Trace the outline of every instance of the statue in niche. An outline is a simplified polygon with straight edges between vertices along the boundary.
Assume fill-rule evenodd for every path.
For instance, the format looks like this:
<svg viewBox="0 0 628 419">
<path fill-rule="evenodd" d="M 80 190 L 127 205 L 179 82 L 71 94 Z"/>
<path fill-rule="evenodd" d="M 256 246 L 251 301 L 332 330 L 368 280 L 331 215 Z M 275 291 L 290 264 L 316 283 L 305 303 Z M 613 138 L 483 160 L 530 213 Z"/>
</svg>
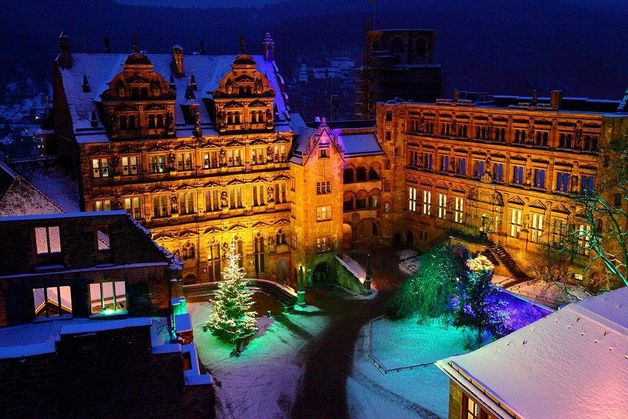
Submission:
<svg viewBox="0 0 628 419">
<path fill-rule="evenodd" d="M 532 170 L 530 167 L 527 171 L 526 178 L 526 183 L 527 185 L 531 185 L 532 181 Z"/>
<path fill-rule="evenodd" d="M 425 127 L 425 123 L 424 118 L 422 115 L 419 119 L 418 124 L 418 132 L 424 132 Z"/>
<path fill-rule="evenodd" d="M 117 115 L 112 115 L 111 120 L 111 127 L 112 131 L 117 132 L 119 129 L 119 119 Z"/>
<path fill-rule="evenodd" d="M 219 154 L 219 163 L 221 167 L 227 166 L 227 157 L 226 152 L 223 147 L 222 149 L 221 147 Z"/>
<path fill-rule="evenodd" d="M 574 130 L 574 136 L 575 140 L 574 144 L 576 149 L 580 149 L 582 144 L 583 131 L 581 122 L 578 122 Z"/>
<path fill-rule="evenodd" d="M 224 109 L 220 109 L 217 113 L 217 124 L 218 126 L 222 126 L 225 125 L 225 113 Z"/>
<path fill-rule="evenodd" d="M 487 128 L 487 138 L 493 140 L 494 128 L 492 120 L 489 119 L 488 125 Z"/>
<path fill-rule="evenodd" d="M 274 159 L 274 150 L 272 146 L 268 146 L 267 149 L 267 160 L 268 162 L 272 162 Z"/>
<path fill-rule="evenodd" d="M 573 193 L 577 193 L 578 191 L 578 180 L 579 180 L 577 175 L 572 175 L 571 178 L 571 192 Z"/>
<path fill-rule="evenodd" d="M 178 199 L 176 195 L 174 193 L 170 198 L 171 209 L 171 213 L 178 213 Z"/>
<path fill-rule="evenodd" d="M 226 191 L 222 191 L 221 194 L 220 200 L 221 206 L 222 208 L 226 208 L 229 206 L 228 199 L 228 195 Z"/>
<path fill-rule="evenodd" d="M 226 83 L 226 90 L 227 94 L 231 95 L 233 92 L 233 82 L 230 80 L 229 79 Z"/>
<path fill-rule="evenodd" d="M 452 118 L 451 125 L 451 135 L 453 136 L 457 136 L 457 123 L 455 119 L 456 118 Z"/>
<path fill-rule="evenodd" d="M 200 123 L 201 117 L 198 107 L 195 107 L 193 112 L 194 122 L 194 135 L 198 137 L 202 136 L 202 132 L 200 127 Z"/>
<path fill-rule="evenodd" d="M 451 158 L 449 166 L 449 171 L 450 173 L 454 173 L 455 171 L 455 159 L 453 158 Z"/>
<path fill-rule="evenodd" d="M 274 202 L 274 188 L 272 184 L 267 186 L 267 201 L 270 203 Z"/>
<path fill-rule="evenodd" d="M 270 109 L 266 109 L 266 118 L 268 123 L 272 123 L 273 119 L 273 117 L 272 113 Z"/>
<path fill-rule="evenodd" d="M 116 198 L 113 203 L 113 208 L 116 210 L 121 210 L 123 207 L 121 200 L 118 198 Z"/>
<path fill-rule="evenodd" d="M 528 127 L 527 134 L 528 145 L 534 143 L 535 131 L 534 123 L 532 122 L 530 122 Z"/>
<path fill-rule="evenodd" d="M 174 170 L 175 167 L 176 157 L 174 152 L 170 152 L 168 155 L 168 161 L 169 169 Z"/>
<path fill-rule="evenodd" d="M 165 122 L 165 126 L 167 131 L 172 131 L 174 128 L 174 120 L 173 116 L 171 112 L 168 112 L 166 115 Z"/>
<path fill-rule="evenodd" d="M 257 78 L 254 83 L 255 91 L 257 94 L 261 93 L 263 88 L 261 79 Z"/>
</svg>

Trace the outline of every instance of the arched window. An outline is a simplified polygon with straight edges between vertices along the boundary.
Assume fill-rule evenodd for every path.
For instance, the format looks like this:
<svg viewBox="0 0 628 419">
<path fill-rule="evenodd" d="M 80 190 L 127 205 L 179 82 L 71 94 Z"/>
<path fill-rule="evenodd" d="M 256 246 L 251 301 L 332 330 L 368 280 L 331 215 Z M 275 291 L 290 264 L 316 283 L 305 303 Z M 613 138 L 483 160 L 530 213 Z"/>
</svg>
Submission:
<svg viewBox="0 0 628 419">
<path fill-rule="evenodd" d="M 368 176 L 369 180 L 379 180 L 380 178 L 380 166 L 378 163 L 374 163 L 369 169 L 369 171 Z"/>
<path fill-rule="evenodd" d="M 352 211 L 354 208 L 354 195 L 352 192 L 348 191 L 344 193 L 343 198 L 343 210 L 346 211 Z"/>
<path fill-rule="evenodd" d="M 283 245 L 287 244 L 286 240 L 286 236 L 281 229 L 277 231 L 276 238 L 276 244 L 279 245 Z"/>
<path fill-rule="evenodd" d="M 358 210 L 366 209 L 367 207 L 368 194 L 366 190 L 362 190 L 357 193 L 355 208 Z"/>
<path fill-rule="evenodd" d="M 255 258 L 254 262 L 256 275 L 265 271 L 265 259 L 264 261 L 265 245 L 264 239 L 259 232 L 254 240 L 254 254 Z"/>
<path fill-rule="evenodd" d="M 354 173 L 353 168 L 349 167 L 347 168 L 345 168 L 343 172 L 343 179 L 344 183 L 353 183 L 354 181 Z"/>
<path fill-rule="evenodd" d="M 358 182 L 362 182 L 367 180 L 367 173 L 366 168 L 367 167 L 361 166 L 356 169 L 356 181 Z"/>
<path fill-rule="evenodd" d="M 369 209 L 377 209 L 379 206 L 379 202 L 380 190 L 378 189 L 373 189 L 370 193 L 369 195 L 368 206 Z"/>
</svg>

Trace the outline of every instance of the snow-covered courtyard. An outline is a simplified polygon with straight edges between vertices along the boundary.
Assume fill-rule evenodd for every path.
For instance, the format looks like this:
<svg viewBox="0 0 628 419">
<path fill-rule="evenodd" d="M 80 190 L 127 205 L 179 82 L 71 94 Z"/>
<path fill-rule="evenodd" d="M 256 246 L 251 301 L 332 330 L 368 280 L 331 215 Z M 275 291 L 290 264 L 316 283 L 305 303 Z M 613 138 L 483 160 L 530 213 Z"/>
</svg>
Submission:
<svg viewBox="0 0 628 419">
<path fill-rule="evenodd" d="M 464 335 L 460 330 L 452 327 L 444 328 L 438 323 L 419 325 L 414 318 L 400 321 L 381 319 L 373 322 L 371 332 L 369 324 L 362 328 L 355 350 L 353 361 L 353 371 L 347 382 L 347 393 L 350 416 L 355 418 L 430 417 L 447 417 L 449 382 L 446 376 L 434 366 L 433 362 L 451 355 L 464 353 Z M 369 345 L 374 356 L 388 371 L 385 375 L 376 367 L 369 355 Z M 418 364 L 429 364 L 399 371 L 389 371 L 394 368 L 407 367 Z"/>
<path fill-rule="evenodd" d="M 289 417 L 301 380 L 305 364 L 301 353 L 311 339 L 319 333 L 327 324 L 326 316 L 313 307 L 302 313 L 286 313 L 269 318 L 264 316 L 258 319 L 259 332 L 242 353 L 240 357 L 229 357 L 234 345 L 224 343 L 215 337 L 208 331 L 203 332 L 203 325 L 207 321 L 211 307 L 211 303 L 189 303 L 188 309 L 192 317 L 195 342 L 197 346 L 201 364 L 210 370 L 215 380 L 222 385 L 216 386 L 217 404 L 216 410 L 218 418 L 276 418 Z"/>
</svg>

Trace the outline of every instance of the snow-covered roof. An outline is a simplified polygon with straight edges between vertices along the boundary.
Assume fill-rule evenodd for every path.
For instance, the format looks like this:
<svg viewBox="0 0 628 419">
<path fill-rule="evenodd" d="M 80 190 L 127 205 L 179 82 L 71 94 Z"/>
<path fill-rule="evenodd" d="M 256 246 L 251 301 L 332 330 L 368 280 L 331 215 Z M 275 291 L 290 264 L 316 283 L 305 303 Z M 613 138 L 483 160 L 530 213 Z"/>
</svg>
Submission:
<svg viewBox="0 0 628 419">
<path fill-rule="evenodd" d="M 78 182 L 72 175 L 68 169 L 56 161 L 50 160 L 18 163 L 14 164 L 15 169 L 18 173 L 35 187 L 58 207 L 63 211 L 68 212 L 76 212 L 80 211 Z"/>
<path fill-rule="evenodd" d="M 513 333 L 471 353 L 438 361 L 436 365 L 477 399 L 483 402 L 498 415 L 504 417 L 515 416 L 529 418 L 556 418 L 560 417 L 615 418 L 625 417 L 628 407 L 628 399 L 625 394 L 628 383 L 628 371 L 626 367 L 628 352 L 628 286 L 565 307 Z"/>
<path fill-rule="evenodd" d="M 55 213 L 64 211 L 48 197 L 17 173 L 6 164 L 0 161 L 0 216 L 25 215 L 32 214 Z"/>
<path fill-rule="evenodd" d="M 72 68 L 59 68 L 77 142 L 107 142 L 108 140 L 102 121 L 98 120 L 98 126 L 93 129 L 91 120 L 94 103 L 102 101 L 100 95 L 110 86 L 106 85 L 122 70 L 128 54 L 95 53 L 72 53 Z M 185 133 L 193 128 L 193 124 L 186 124 L 181 105 L 189 104 L 185 94 L 189 79 L 193 73 L 198 89 L 195 93 L 196 101 L 202 104 L 204 99 L 211 99 L 214 91 L 224 76 L 231 71 L 231 66 L 238 55 L 185 55 L 183 59 L 186 77 L 174 78 L 176 89 L 175 116 L 177 136 L 190 136 Z M 274 62 L 266 60 L 262 55 L 252 55 L 258 70 L 268 78 L 271 87 L 275 90 L 276 124 L 289 121 L 289 112 L 282 87 L 283 81 Z M 145 54 L 153 65 L 153 71 L 159 73 L 168 81 L 172 72 L 171 68 L 172 54 L 150 54 Z M 213 122 L 206 106 L 200 106 L 202 129 Z M 90 87 L 89 92 L 83 92 L 83 78 L 85 74 Z"/>
<path fill-rule="evenodd" d="M 134 317 L 132 318 L 108 320 L 104 319 L 92 320 L 85 318 L 58 319 L 50 321 L 38 321 L 21 325 L 0 328 L 0 359 L 19 358 L 55 352 L 57 343 L 62 335 L 73 334 L 92 333 L 134 327 L 151 327 L 151 342 L 153 349 L 153 353 L 159 353 L 160 346 L 168 344 L 169 340 L 164 338 L 165 331 L 163 325 L 167 320 L 163 318 Z"/>
</svg>

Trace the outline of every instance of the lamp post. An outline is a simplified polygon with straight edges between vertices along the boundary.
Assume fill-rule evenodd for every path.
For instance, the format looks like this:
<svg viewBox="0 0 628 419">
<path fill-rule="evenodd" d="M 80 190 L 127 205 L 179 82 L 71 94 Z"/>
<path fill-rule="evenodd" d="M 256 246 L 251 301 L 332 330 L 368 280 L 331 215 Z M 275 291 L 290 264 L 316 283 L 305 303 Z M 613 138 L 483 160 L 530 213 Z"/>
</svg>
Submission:
<svg viewBox="0 0 628 419">
<path fill-rule="evenodd" d="M 305 307 L 306 305 L 305 299 L 304 280 L 304 274 L 303 267 L 301 264 L 299 267 L 298 284 L 299 290 L 298 288 L 297 295 L 297 305 L 301 307 Z"/>
<path fill-rule="evenodd" d="M 370 254 L 367 254 L 367 261 L 366 274 L 364 284 L 364 286 L 366 290 L 366 295 L 370 295 L 372 293 L 371 286 L 372 278 L 371 265 Z"/>
</svg>

